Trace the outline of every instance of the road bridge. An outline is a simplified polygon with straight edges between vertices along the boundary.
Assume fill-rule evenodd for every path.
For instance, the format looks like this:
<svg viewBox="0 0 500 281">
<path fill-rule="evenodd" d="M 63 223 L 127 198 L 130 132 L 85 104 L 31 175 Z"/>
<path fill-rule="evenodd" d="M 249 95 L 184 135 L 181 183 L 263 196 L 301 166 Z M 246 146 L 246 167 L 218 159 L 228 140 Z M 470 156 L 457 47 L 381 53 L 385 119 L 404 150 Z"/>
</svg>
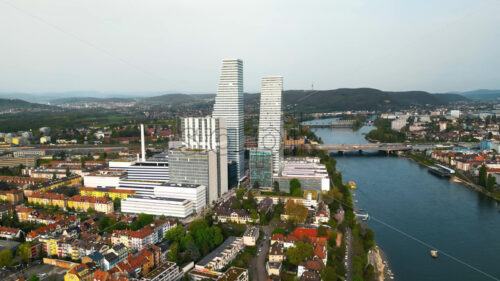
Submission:
<svg viewBox="0 0 500 281">
<path fill-rule="evenodd" d="M 411 145 L 400 143 L 365 143 L 361 144 L 326 144 L 308 145 L 304 145 L 306 149 L 312 149 L 327 150 L 344 152 L 351 151 L 383 151 L 387 152 L 402 151 L 407 151 L 412 149 Z M 293 146 L 287 146 L 287 148 L 293 148 Z"/>
</svg>

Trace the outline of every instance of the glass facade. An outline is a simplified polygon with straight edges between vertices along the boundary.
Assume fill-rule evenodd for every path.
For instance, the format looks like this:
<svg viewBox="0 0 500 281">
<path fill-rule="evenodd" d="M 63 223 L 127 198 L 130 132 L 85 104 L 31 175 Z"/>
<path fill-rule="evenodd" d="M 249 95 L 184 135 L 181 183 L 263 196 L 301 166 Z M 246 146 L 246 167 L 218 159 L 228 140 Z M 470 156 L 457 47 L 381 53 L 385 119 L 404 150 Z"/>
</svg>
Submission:
<svg viewBox="0 0 500 281">
<path fill-rule="evenodd" d="M 272 158 L 270 150 L 262 150 L 251 150 L 250 153 L 249 163 L 250 173 L 250 184 L 253 188 L 255 182 L 258 182 L 259 187 L 268 187 L 268 188 L 272 187 Z"/>
</svg>

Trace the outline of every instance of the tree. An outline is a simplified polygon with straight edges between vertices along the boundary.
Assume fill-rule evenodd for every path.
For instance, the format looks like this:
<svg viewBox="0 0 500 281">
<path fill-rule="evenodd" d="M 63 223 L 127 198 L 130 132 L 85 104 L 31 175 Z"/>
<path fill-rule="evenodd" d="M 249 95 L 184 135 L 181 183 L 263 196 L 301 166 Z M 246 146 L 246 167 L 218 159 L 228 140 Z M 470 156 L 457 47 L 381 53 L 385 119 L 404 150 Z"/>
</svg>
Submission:
<svg viewBox="0 0 500 281">
<path fill-rule="evenodd" d="M 13 256 L 11 250 L 7 249 L 5 249 L 0 252 L 0 266 L 8 266 L 12 265 L 13 261 Z"/>
<path fill-rule="evenodd" d="M 71 174 L 69 167 L 66 167 L 66 177 L 69 177 Z"/>
<path fill-rule="evenodd" d="M 308 213 L 308 209 L 302 204 L 300 203 L 296 203 L 292 200 L 288 201 L 285 207 L 285 213 L 289 216 L 288 219 L 296 224 L 299 223 L 304 222 L 307 217 Z"/>
<path fill-rule="evenodd" d="M 57 175 L 55 171 L 54 171 L 52 175 L 52 180 L 56 180 L 57 179 Z"/>
<path fill-rule="evenodd" d="M 275 193 L 279 193 L 280 191 L 279 183 L 278 181 L 274 181 L 273 184 L 273 190 Z"/>
<path fill-rule="evenodd" d="M 116 197 L 113 201 L 114 210 L 116 211 L 120 209 L 121 207 L 121 199 L 117 197 L 117 199 Z"/>
<path fill-rule="evenodd" d="M 294 247 L 290 247 L 286 252 L 286 256 L 288 261 L 293 264 L 295 265 L 299 265 L 300 263 L 313 256 L 314 252 L 313 246 L 311 244 L 300 241 L 296 241 L 298 242 L 295 242 Z"/>
<path fill-rule="evenodd" d="M 285 235 L 285 231 L 281 228 L 279 227 L 275 227 L 272 232 L 272 235 L 276 234 L 280 234 Z"/>
<path fill-rule="evenodd" d="M 31 244 L 30 242 L 27 242 L 20 244 L 17 250 L 16 255 L 20 257 L 24 263 L 28 263 L 31 257 Z"/>
<path fill-rule="evenodd" d="M 479 185 L 486 187 L 487 183 L 487 169 L 485 165 L 484 164 L 480 167 L 479 172 Z"/>
<path fill-rule="evenodd" d="M 34 274 L 32 274 L 29 279 L 29 281 L 40 281 L 40 278 Z"/>
<path fill-rule="evenodd" d="M 245 189 L 243 188 L 241 188 L 236 191 L 236 196 L 238 200 L 242 200 L 245 193 Z"/>
<path fill-rule="evenodd" d="M 197 261 L 200 257 L 201 256 L 199 250 L 194 242 L 188 242 L 186 245 L 186 252 L 190 257 L 192 260 Z"/>
<path fill-rule="evenodd" d="M 170 247 L 170 249 L 167 255 L 168 261 L 175 262 L 179 261 L 178 260 L 179 247 L 179 243 L 178 242 L 174 242 Z"/>
<path fill-rule="evenodd" d="M 488 175 L 486 188 L 488 191 L 492 191 L 496 181 L 496 178 L 494 177 L 490 174 L 491 175 Z"/>
<path fill-rule="evenodd" d="M 317 233 L 317 237 L 324 237 L 328 236 L 328 235 L 327 231 L 325 227 L 321 225 L 321 226 L 318 227 Z"/>
<path fill-rule="evenodd" d="M 321 280 L 326 281 L 334 281 L 338 280 L 337 275 L 335 269 L 331 266 L 325 266 L 321 272 Z"/>
<path fill-rule="evenodd" d="M 178 225 L 179 226 L 176 226 L 167 231 L 164 238 L 169 241 L 176 241 L 176 242 L 180 241 L 184 234 L 184 229 L 182 226 Z"/>
<path fill-rule="evenodd" d="M 106 216 L 99 221 L 99 226 L 101 231 L 103 231 L 116 222 L 111 218 Z"/>
<path fill-rule="evenodd" d="M 301 189 L 301 184 L 299 180 L 295 178 L 291 180 L 290 181 L 290 195 L 293 196 L 302 197 L 303 195 L 303 193 Z"/>
</svg>

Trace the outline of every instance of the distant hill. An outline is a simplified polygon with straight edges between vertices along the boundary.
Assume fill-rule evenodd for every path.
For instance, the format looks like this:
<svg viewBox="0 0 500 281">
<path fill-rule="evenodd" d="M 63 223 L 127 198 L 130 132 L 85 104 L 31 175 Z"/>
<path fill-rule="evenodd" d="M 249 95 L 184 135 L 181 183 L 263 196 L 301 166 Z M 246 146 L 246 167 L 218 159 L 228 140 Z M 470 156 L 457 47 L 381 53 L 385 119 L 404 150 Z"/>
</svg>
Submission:
<svg viewBox="0 0 500 281">
<path fill-rule="evenodd" d="M 313 111 L 322 112 L 340 110 L 375 110 L 393 108 L 393 109 L 404 108 L 414 105 L 420 106 L 429 105 L 444 105 L 451 102 L 466 101 L 467 98 L 454 94 L 431 94 L 427 92 L 419 91 L 397 92 L 387 92 L 370 88 L 358 88 L 354 89 L 342 88 L 342 89 L 318 91 L 308 90 L 292 90 L 284 91 L 284 108 L 287 109 L 295 108 L 295 110 L 312 112 Z M 245 103 L 259 102 L 260 94 L 247 94 L 245 97 Z"/>
<path fill-rule="evenodd" d="M 457 93 L 469 99 L 474 100 L 495 101 L 500 99 L 500 90 L 494 90 L 481 89 L 477 90 L 464 92 Z"/>
<path fill-rule="evenodd" d="M 213 95 L 206 97 L 203 95 L 191 95 L 178 93 L 176 94 L 166 94 L 158 96 L 151 97 L 138 99 L 138 104 L 147 105 L 169 105 L 188 104 L 203 103 L 207 102 L 212 99 L 213 99 Z"/>
<path fill-rule="evenodd" d="M 133 102 L 136 100 L 132 98 L 108 98 L 86 97 L 69 97 L 67 98 L 61 98 L 50 100 L 50 104 L 56 105 L 67 104 L 74 104 L 93 103 L 97 102 L 101 103 L 120 102 Z"/>
<path fill-rule="evenodd" d="M 11 110 L 20 109 L 51 109 L 54 107 L 46 105 L 36 103 L 32 103 L 19 99 L 6 99 L 0 98 L 0 110 L 8 110 L 13 109 Z"/>
</svg>

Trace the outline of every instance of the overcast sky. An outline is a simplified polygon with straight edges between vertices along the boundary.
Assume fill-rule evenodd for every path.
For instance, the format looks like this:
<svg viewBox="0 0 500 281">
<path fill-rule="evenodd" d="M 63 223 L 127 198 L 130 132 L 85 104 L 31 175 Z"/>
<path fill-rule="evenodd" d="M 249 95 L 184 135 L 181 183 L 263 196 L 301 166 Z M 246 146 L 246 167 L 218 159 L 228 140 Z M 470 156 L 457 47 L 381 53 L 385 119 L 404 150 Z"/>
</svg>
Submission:
<svg viewBox="0 0 500 281">
<path fill-rule="evenodd" d="M 0 0 L 0 91 L 35 92 L 89 90 L 108 92 L 165 91 L 200 92 L 216 92 L 221 59 L 238 57 L 244 60 L 244 90 L 250 92 L 260 91 L 260 77 L 270 75 L 283 75 L 285 89 L 310 89 L 313 82 L 315 89 L 331 89 L 345 87 L 371 87 L 386 90 L 424 90 L 434 92 L 461 91 L 482 88 L 500 88 L 500 0 L 494 0 L 341 0 L 309 1 L 275 0 L 220 1 L 160 0 L 156 1 L 144 0 Z"/>
</svg>

